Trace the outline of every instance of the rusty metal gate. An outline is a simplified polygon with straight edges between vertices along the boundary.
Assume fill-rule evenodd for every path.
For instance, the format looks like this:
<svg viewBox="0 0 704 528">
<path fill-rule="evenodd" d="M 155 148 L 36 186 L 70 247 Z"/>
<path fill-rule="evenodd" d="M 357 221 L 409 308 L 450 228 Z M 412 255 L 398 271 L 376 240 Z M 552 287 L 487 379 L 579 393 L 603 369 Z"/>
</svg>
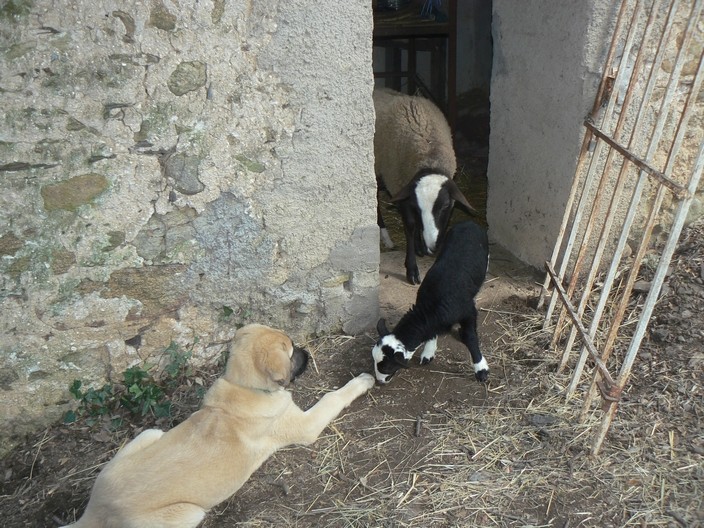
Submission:
<svg viewBox="0 0 704 528">
<path fill-rule="evenodd" d="M 552 331 L 551 349 L 562 356 L 558 371 L 570 368 L 573 374 L 567 392 L 568 400 L 578 393 L 583 399 L 581 419 L 601 412 L 601 424 L 593 440 L 592 453 L 597 455 L 609 429 L 667 273 L 669 265 L 700 180 L 704 163 L 704 103 L 701 99 L 703 34 L 702 0 L 622 0 L 596 101 L 590 115 L 584 120 L 585 136 L 560 232 L 550 261 L 546 263 L 547 273 L 538 305 L 547 306 L 544 328 Z M 601 411 L 594 407 L 594 398 L 601 393 Z"/>
</svg>

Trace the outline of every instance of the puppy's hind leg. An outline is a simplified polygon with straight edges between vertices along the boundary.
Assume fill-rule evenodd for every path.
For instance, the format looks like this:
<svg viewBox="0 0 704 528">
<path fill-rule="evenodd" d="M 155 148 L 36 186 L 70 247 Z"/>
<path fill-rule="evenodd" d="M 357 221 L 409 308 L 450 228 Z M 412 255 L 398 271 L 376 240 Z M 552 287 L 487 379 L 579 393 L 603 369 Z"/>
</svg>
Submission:
<svg viewBox="0 0 704 528">
<path fill-rule="evenodd" d="M 326 394 L 312 407 L 305 412 L 300 411 L 287 418 L 287 432 L 286 444 L 310 444 L 316 440 L 328 424 L 334 420 L 337 416 L 357 398 L 365 393 L 374 386 L 375 380 L 371 374 L 365 373 L 354 378 L 341 388 L 335 391 Z"/>
<path fill-rule="evenodd" d="M 188 503 L 176 503 L 159 509 L 149 513 L 148 515 L 130 520 L 129 528 L 194 528 L 198 526 L 205 517 L 206 511 L 202 508 L 194 504 Z"/>
</svg>

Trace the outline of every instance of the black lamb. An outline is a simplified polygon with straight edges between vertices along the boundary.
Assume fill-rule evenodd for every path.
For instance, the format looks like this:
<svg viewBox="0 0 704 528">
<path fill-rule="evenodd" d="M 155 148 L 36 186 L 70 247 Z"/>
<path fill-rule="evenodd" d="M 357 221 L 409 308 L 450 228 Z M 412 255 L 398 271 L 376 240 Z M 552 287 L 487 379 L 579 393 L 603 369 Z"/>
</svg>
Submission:
<svg viewBox="0 0 704 528">
<path fill-rule="evenodd" d="M 377 326 L 380 338 L 372 350 L 376 380 L 386 384 L 399 369 L 408 367 L 409 361 L 419 346 L 425 344 L 419 360 L 422 365 L 427 364 L 433 359 L 436 351 L 438 335 L 448 333 L 454 324 L 460 324 L 459 337 L 469 350 L 477 381 L 485 382 L 488 378 L 489 368 L 480 351 L 477 329 L 477 311 L 474 300 L 485 279 L 489 259 L 487 231 L 470 220 L 456 224 L 449 230 L 436 260 L 425 276 L 418 290 L 415 304 L 399 321 L 392 333 L 388 330 L 384 319 L 380 319 Z"/>
</svg>

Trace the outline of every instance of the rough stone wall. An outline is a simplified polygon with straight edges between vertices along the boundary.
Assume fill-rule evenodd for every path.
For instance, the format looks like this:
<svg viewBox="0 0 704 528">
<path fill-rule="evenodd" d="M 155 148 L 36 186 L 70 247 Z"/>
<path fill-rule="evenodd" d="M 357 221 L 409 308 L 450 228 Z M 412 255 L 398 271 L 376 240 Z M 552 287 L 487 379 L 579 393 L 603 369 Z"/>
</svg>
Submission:
<svg viewBox="0 0 704 528">
<path fill-rule="evenodd" d="M 0 9 L 0 102 L 3 111 L 0 138 L 0 429 L 6 437 L 21 434 L 59 417 L 72 379 L 98 382 L 148 357 L 155 361 L 171 342 L 194 347 L 194 355 L 204 360 L 219 355 L 239 324 L 254 321 L 284 328 L 294 337 L 337 330 L 356 332 L 374 323 L 378 313 L 378 232 L 375 213 L 371 52 L 372 16 L 368 1 L 354 0 L 341 9 L 333 3 L 300 0 L 176 2 L 169 1 L 8 0 Z"/>
<path fill-rule="evenodd" d="M 618 5 L 607 0 L 591 0 L 579 2 L 494 0 L 492 21 L 494 52 L 491 91 L 491 128 L 488 176 L 488 222 L 492 239 L 508 249 L 524 262 L 541 269 L 550 257 L 559 229 L 575 170 L 583 132 L 582 121 L 592 107 L 600 78 L 600 69 L 610 42 L 609 24 L 613 22 Z"/>
</svg>

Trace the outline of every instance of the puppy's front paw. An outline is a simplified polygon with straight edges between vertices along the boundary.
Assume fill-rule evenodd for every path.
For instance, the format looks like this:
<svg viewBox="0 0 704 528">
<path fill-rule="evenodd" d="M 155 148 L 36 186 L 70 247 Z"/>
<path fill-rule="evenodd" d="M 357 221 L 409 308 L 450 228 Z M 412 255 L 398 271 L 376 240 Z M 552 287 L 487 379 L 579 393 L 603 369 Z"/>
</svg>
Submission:
<svg viewBox="0 0 704 528">
<path fill-rule="evenodd" d="M 363 373 L 354 378 L 367 390 L 371 389 L 375 384 L 375 377 L 368 373 Z"/>
</svg>

